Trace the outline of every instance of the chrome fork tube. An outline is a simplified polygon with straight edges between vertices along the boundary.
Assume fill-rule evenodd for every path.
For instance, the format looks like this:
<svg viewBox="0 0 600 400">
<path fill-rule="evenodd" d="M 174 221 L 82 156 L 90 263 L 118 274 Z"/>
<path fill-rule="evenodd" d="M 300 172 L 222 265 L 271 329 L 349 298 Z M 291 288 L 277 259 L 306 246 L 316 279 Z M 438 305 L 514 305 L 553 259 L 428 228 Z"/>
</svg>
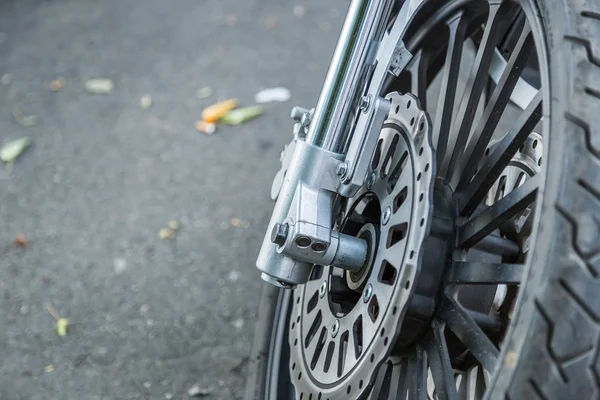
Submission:
<svg viewBox="0 0 600 400">
<path fill-rule="evenodd" d="M 352 113 L 352 109 L 356 107 L 360 89 L 364 83 L 365 67 L 374 60 L 377 44 L 381 40 L 395 0 L 353 0 L 349 9 L 312 119 L 307 136 L 306 141 L 311 144 L 336 153 L 342 152 L 347 139 L 348 131 L 348 122 Z"/>
<path fill-rule="evenodd" d="M 320 149 L 330 154 L 332 158 L 343 160 L 345 143 L 348 141 L 349 129 L 348 123 L 357 105 L 368 65 L 374 61 L 378 43 L 382 37 L 395 0 L 352 0 L 342 31 L 307 134 L 305 145 L 296 147 L 268 227 L 256 264 L 257 268 L 262 271 L 262 279 L 281 287 L 292 287 L 298 283 L 306 282 L 311 267 L 308 263 L 294 260 L 278 252 L 278 246 L 271 241 L 270 235 L 274 226 L 287 218 L 299 183 L 310 181 L 312 177 L 331 174 L 333 171 L 323 171 L 324 163 L 316 162 L 315 150 Z"/>
</svg>

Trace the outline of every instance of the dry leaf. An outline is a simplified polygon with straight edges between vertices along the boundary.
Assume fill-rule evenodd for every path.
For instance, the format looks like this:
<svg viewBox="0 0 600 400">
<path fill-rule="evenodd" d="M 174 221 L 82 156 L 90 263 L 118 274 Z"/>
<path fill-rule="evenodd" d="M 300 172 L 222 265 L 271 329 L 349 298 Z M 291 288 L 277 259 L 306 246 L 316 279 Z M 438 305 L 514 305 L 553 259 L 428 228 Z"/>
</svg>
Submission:
<svg viewBox="0 0 600 400">
<path fill-rule="evenodd" d="M 277 20 L 276 19 L 271 17 L 272 18 L 267 18 L 265 21 L 265 27 L 268 29 L 272 29 L 276 26 L 277 22 Z"/>
<path fill-rule="evenodd" d="M 249 226 L 249 224 L 245 221 L 242 220 L 236 217 L 234 217 L 230 219 L 230 224 L 235 227 L 240 228 L 245 228 Z"/>
<path fill-rule="evenodd" d="M 56 331 L 58 335 L 62 337 L 67 335 L 69 326 L 69 322 L 67 318 L 59 318 L 56 323 Z"/>
<path fill-rule="evenodd" d="M 216 130 L 216 126 L 214 123 L 208 122 L 201 120 L 200 120 L 195 123 L 195 128 L 200 132 L 208 135 L 212 135 L 215 131 Z"/>
<path fill-rule="evenodd" d="M 187 394 L 191 397 L 198 397 L 207 396 L 211 394 L 213 389 L 209 388 L 205 388 L 201 387 L 197 384 L 196 384 L 191 387 L 188 390 Z"/>
<path fill-rule="evenodd" d="M 150 95 L 145 95 L 140 98 L 140 107 L 145 110 L 147 110 L 151 108 L 152 104 L 152 99 Z"/>
<path fill-rule="evenodd" d="M 264 111 L 262 107 L 258 106 L 249 107 L 231 110 L 226 114 L 223 117 L 220 121 L 226 124 L 234 125 L 238 125 L 262 115 Z"/>
<path fill-rule="evenodd" d="M 19 139 L 14 140 L 7 143 L 0 148 L 0 160 L 6 163 L 11 163 L 15 161 L 31 143 L 31 141 L 28 137 L 24 137 Z"/>
<path fill-rule="evenodd" d="M 46 368 L 44 368 L 47 373 L 50 373 L 54 371 L 55 369 L 55 367 L 51 364 L 46 366 L 44 367 Z"/>
<path fill-rule="evenodd" d="M 50 304 L 46 304 L 46 308 L 49 314 L 57 321 L 61 318 L 60 316 L 54 307 Z"/>
<path fill-rule="evenodd" d="M 114 88 L 114 83 L 111 79 L 97 78 L 93 79 L 86 80 L 84 84 L 85 90 L 90 93 L 99 94 L 111 94 Z"/>
<path fill-rule="evenodd" d="M 283 87 L 276 87 L 264 89 L 260 91 L 255 94 L 254 99 L 256 103 L 282 102 L 285 102 L 289 100 L 291 96 L 291 92 L 287 88 Z"/>
<path fill-rule="evenodd" d="M 305 14 L 305 10 L 304 6 L 300 5 L 296 5 L 293 10 L 295 16 L 299 17 L 303 17 Z"/>
<path fill-rule="evenodd" d="M 161 239 L 168 239 L 174 236 L 174 231 L 171 229 L 169 228 L 164 228 L 159 231 L 159 235 Z"/>
<path fill-rule="evenodd" d="M 9 85 L 12 81 L 12 74 L 8 73 L 5 74 L 1 76 L 0 81 L 3 85 Z"/>
<path fill-rule="evenodd" d="M 22 233 L 18 233 L 15 237 L 14 241 L 15 245 L 19 246 L 20 247 L 26 247 L 29 242 L 27 236 Z"/>
<path fill-rule="evenodd" d="M 64 78 L 59 78 L 55 80 L 53 80 L 50 84 L 50 88 L 51 90 L 56 92 L 61 90 L 62 89 L 63 89 L 66 84 L 66 82 Z"/>
<path fill-rule="evenodd" d="M 13 109 L 13 115 L 14 117 L 20 125 L 26 128 L 32 127 L 36 125 L 37 125 L 39 118 L 35 115 L 24 115 L 18 106 L 14 106 Z"/>
</svg>

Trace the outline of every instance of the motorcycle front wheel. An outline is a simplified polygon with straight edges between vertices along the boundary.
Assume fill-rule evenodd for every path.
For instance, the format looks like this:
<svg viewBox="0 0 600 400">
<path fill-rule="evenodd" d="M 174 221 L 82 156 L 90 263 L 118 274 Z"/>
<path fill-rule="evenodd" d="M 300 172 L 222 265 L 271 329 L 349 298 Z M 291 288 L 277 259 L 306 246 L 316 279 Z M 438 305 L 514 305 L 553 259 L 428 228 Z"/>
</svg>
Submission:
<svg viewBox="0 0 600 400">
<path fill-rule="evenodd" d="M 400 208 L 413 202 L 430 201 L 434 213 L 429 236 L 422 248 L 370 267 L 359 277 L 349 277 L 344 270 L 315 265 L 310 282 L 291 291 L 265 285 L 260 304 L 254 345 L 250 359 L 246 400 L 329 400 L 354 398 L 380 400 L 479 399 L 588 399 L 600 397 L 600 4 L 597 0 L 428 0 L 410 16 L 410 23 L 403 40 L 414 56 L 400 76 L 390 76 L 385 93 L 411 93 L 431 120 L 436 164 L 421 171 L 435 174 L 435 191 L 429 200 L 410 195 L 394 199 Z M 359 196 L 349 200 L 336 228 L 352 235 L 369 225 L 383 250 L 405 241 L 410 225 L 387 225 L 382 196 L 365 187 Z M 419 154 L 407 156 L 396 147 L 402 130 L 387 123 L 370 167 L 383 186 L 416 168 L 405 168 L 407 157 L 414 167 Z M 406 258 L 414 255 L 420 262 L 412 282 L 398 279 Z M 409 299 L 404 306 L 386 301 L 385 293 L 405 289 Z M 351 379 L 358 369 L 368 372 L 365 379 Z M 381 325 L 393 319 L 395 331 L 381 329 Z M 352 316 L 348 329 L 340 331 L 340 322 Z M 371 350 L 377 346 L 386 348 L 383 357 Z"/>
</svg>

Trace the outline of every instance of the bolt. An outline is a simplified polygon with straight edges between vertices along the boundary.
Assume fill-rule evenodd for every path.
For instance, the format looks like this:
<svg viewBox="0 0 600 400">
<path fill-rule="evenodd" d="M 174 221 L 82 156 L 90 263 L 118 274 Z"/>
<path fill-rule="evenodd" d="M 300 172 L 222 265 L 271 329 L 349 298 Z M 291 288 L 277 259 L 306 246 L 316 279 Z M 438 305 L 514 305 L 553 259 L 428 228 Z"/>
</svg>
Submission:
<svg viewBox="0 0 600 400">
<path fill-rule="evenodd" d="M 319 290 L 319 294 L 320 298 L 323 298 L 325 296 L 327 289 L 327 281 L 323 281 L 321 285 Z"/>
<path fill-rule="evenodd" d="M 312 120 L 313 115 L 311 112 L 307 112 L 303 114 L 300 120 L 300 123 L 303 127 L 308 128 Z"/>
<path fill-rule="evenodd" d="M 373 291 L 372 285 L 370 284 L 368 284 L 363 294 L 363 299 L 364 303 L 368 303 L 372 295 Z"/>
<path fill-rule="evenodd" d="M 291 113 L 291 117 L 294 121 L 299 122 L 300 122 L 304 114 L 308 113 L 310 111 L 309 110 L 302 107 L 296 106 L 294 108 L 293 106 Z"/>
<path fill-rule="evenodd" d="M 331 337 L 334 338 L 336 337 L 339 331 L 340 325 L 340 324 L 339 320 L 335 320 L 331 328 Z"/>
<path fill-rule="evenodd" d="M 311 244 L 312 240 L 308 237 L 304 236 L 298 236 L 295 240 L 295 242 L 298 247 L 303 247 L 301 248 L 307 247 Z"/>
<path fill-rule="evenodd" d="M 343 177 L 346 175 L 348 168 L 348 164 L 345 162 L 341 162 L 343 163 L 339 163 L 336 170 L 336 174 L 339 176 Z"/>
<path fill-rule="evenodd" d="M 382 216 L 382 224 L 385 225 L 389 222 L 391 215 L 391 208 L 389 207 L 387 207 L 384 212 Z"/>
<path fill-rule="evenodd" d="M 314 242 L 311 247 L 313 251 L 317 252 L 321 252 L 325 250 L 327 247 L 327 245 L 325 243 L 321 242 Z"/>
<path fill-rule="evenodd" d="M 277 223 L 273 226 L 273 229 L 271 235 L 271 241 L 279 246 L 280 246 L 284 245 L 287 239 L 289 229 L 289 225 L 287 223 L 283 224 Z"/>
<path fill-rule="evenodd" d="M 374 171 L 368 178 L 366 184 L 368 190 L 370 190 L 373 186 L 376 178 L 376 174 Z"/>
<path fill-rule="evenodd" d="M 359 102 L 359 107 L 363 112 L 367 112 L 370 106 L 371 100 L 371 96 L 369 95 L 368 95 L 361 97 L 361 98 Z"/>
</svg>

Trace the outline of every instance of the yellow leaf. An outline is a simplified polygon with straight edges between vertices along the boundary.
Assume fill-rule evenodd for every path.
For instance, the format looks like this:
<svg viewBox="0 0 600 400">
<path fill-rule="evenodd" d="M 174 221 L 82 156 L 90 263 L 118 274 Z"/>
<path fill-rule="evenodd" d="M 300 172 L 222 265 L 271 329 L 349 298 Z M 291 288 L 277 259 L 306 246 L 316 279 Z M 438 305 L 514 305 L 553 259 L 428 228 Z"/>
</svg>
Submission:
<svg viewBox="0 0 600 400">
<path fill-rule="evenodd" d="M 238 99 L 230 99 L 212 105 L 204 109 L 202 113 L 202 118 L 205 122 L 209 122 L 213 123 L 217 121 L 223 117 L 226 113 L 238 106 Z"/>
</svg>

